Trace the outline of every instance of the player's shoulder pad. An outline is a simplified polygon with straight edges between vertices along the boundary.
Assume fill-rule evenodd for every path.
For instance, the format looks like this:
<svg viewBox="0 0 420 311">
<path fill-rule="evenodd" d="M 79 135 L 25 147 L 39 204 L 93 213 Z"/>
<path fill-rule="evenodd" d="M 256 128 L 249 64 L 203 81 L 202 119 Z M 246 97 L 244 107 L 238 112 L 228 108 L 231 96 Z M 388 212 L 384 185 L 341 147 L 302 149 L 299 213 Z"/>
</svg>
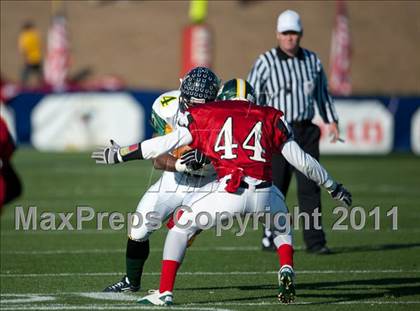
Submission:
<svg viewBox="0 0 420 311">
<path fill-rule="evenodd" d="M 162 118 L 165 119 L 175 116 L 178 111 L 179 107 L 179 101 L 180 91 L 178 90 L 174 90 L 172 91 L 166 92 L 160 95 L 154 102 L 152 106 L 152 110 L 158 115 Z"/>
<path fill-rule="evenodd" d="M 190 112 L 186 111 L 184 112 L 179 114 L 179 117 L 177 121 L 179 126 L 185 127 L 189 128 L 189 127 L 194 120 Z"/>
</svg>

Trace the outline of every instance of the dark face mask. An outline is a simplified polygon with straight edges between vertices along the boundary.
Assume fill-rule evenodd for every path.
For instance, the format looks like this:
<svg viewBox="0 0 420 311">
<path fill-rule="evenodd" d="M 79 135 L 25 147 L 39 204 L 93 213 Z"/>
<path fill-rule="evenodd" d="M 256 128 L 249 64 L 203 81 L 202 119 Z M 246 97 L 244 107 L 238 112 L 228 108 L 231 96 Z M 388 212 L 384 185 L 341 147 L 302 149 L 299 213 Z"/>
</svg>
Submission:
<svg viewBox="0 0 420 311">
<path fill-rule="evenodd" d="M 180 94 L 179 101 L 179 108 L 181 112 L 185 112 L 191 105 L 189 105 L 187 98 L 181 95 Z"/>
</svg>

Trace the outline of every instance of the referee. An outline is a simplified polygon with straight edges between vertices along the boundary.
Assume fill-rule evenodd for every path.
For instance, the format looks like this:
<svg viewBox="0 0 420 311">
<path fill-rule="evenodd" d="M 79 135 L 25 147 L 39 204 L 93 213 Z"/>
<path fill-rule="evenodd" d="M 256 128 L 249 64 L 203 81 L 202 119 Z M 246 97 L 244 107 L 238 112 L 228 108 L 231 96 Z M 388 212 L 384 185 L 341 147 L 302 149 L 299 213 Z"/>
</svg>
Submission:
<svg viewBox="0 0 420 311">
<path fill-rule="evenodd" d="M 303 30 L 298 12 L 287 10 L 279 15 L 277 22 L 277 36 L 278 46 L 260 55 L 257 59 L 248 77 L 248 81 L 254 88 L 257 95 L 257 104 L 276 108 L 284 112 L 286 119 L 292 127 L 295 139 L 302 149 L 319 161 L 319 149 L 320 131 L 319 127 L 312 123 L 315 103 L 324 122 L 328 124 L 332 142 L 336 142 L 339 136 L 338 119 L 333 102 L 327 88 L 327 81 L 320 60 L 315 53 L 300 46 Z M 314 219 L 311 214 L 318 208 L 321 214 L 320 188 L 298 171 L 295 171 L 298 189 L 298 198 L 300 213 L 304 212 L 309 215 L 309 225 L 303 232 L 307 252 L 318 254 L 329 254 L 331 250 L 327 247 L 324 231 L 314 226 Z M 273 158 L 273 176 L 274 184 L 286 195 L 290 182 L 293 170 L 292 166 L 279 154 Z M 266 228 L 263 235 L 262 248 L 268 250 L 274 248 L 271 232 Z M 321 226 L 321 218 L 318 222 Z"/>
</svg>

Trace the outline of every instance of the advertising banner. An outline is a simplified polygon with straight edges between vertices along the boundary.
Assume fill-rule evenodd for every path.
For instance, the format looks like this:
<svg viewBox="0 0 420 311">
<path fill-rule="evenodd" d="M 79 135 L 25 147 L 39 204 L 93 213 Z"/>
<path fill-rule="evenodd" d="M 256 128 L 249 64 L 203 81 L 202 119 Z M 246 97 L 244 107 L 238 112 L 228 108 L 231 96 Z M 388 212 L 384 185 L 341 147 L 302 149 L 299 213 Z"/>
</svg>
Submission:
<svg viewBox="0 0 420 311">
<path fill-rule="evenodd" d="M 123 145 L 131 144 L 139 141 L 144 138 L 144 130 L 142 126 L 145 122 L 145 116 L 142 108 L 131 95 L 124 93 L 114 93 L 110 94 L 100 93 L 76 93 L 72 94 L 61 94 L 45 96 L 34 109 L 31 116 L 32 131 L 31 142 L 39 150 L 57 151 L 66 150 L 90 150 L 95 147 L 109 144 L 110 138 Z"/>
<path fill-rule="evenodd" d="M 189 71 L 193 68 L 199 66 L 211 68 L 212 64 L 212 33 L 210 27 L 206 24 L 195 24 L 187 27 L 183 29 L 182 52 L 182 66 L 181 70 L 180 77 L 182 77 Z"/>
<path fill-rule="evenodd" d="M 420 155 L 420 107 L 414 114 L 412 118 L 411 127 L 411 144 L 412 150 L 415 154 Z"/>
<path fill-rule="evenodd" d="M 339 125 L 341 138 L 345 141 L 341 142 L 331 143 L 328 134 L 328 128 L 323 122 L 319 116 L 313 121 L 321 128 L 320 152 L 327 154 L 386 154 L 392 151 L 393 144 L 394 122 L 393 116 L 390 112 L 380 101 L 374 100 L 336 100 L 336 107 L 339 118 Z"/>
<path fill-rule="evenodd" d="M 67 150 L 91 150 L 98 146 L 108 144 L 108 139 L 113 139 L 120 144 L 127 145 L 153 136 L 153 130 L 150 123 L 151 108 L 154 100 L 165 91 L 145 91 L 128 90 L 124 91 L 77 92 L 49 93 L 36 92 L 30 93 L 22 93 L 7 102 L 8 110 L 2 108 L 2 112 L 16 138 L 18 144 L 31 144 L 40 150 L 62 151 Z M 332 144 L 328 135 L 328 128 L 318 116 L 313 121 L 321 127 L 320 151 L 325 154 L 360 154 L 385 155 L 391 152 L 413 152 L 420 155 L 420 97 L 347 97 L 334 99 L 339 117 L 340 137 L 345 141 Z"/>
</svg>

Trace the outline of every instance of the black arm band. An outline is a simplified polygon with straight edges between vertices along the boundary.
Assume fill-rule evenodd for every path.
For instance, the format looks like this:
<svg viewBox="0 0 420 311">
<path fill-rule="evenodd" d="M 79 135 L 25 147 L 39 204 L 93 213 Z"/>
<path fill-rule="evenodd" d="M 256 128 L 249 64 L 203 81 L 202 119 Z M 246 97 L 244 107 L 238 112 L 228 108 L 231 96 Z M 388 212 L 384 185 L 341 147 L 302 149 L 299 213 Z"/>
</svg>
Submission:
<svg viewBox="0 0 420 311">
<path fill-rule="evenodd" d="M 142 153 L 141 147 L 141 143 L 139 143 L 136 150 L 134 150 L 130 152 L 125 152 L 125 150 L 120 150 L 121 158 L 122 158 L 123 162 L 134 160 L 142 160 L 144 159 Z M 124 149 L 123 147 L 122 149 Z"/>
</svg>

